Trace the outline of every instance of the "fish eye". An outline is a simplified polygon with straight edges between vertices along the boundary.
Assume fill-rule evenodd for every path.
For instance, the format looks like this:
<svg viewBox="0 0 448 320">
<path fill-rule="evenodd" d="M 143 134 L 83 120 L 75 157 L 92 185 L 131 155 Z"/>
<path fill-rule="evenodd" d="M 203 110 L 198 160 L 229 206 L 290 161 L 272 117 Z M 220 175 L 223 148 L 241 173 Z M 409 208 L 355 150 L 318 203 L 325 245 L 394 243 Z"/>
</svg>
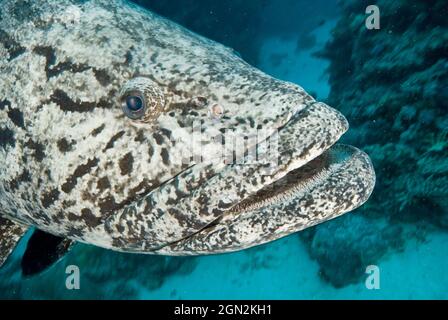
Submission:
<svg viewBox="0 0 448 320">
<path fill-rule="evenodd" d="M 126 116 L 132 120 L 138 120 L 139 122 L 150 123 L 156 120 L 165 110 L 165 98 L 163 93 L 159 86 L 150 79 L 143 77 L 136 77 L 126 82 L 123 87 L 120 94 L 121 103 L 121 107 Z"/>
<path fill-rule="evenodd" d="M 143 102 L 140 96 L 128 96 L 126 100 L 126 104 L 128 109 L 134 112 L 141 110 L 143 107 Z"/>
<path fill-rule="evenodd" d="M 132 92 L 125 96 L 122 103 L 122 107 L 123 111 L 126 115 L 128 117 L 131 119 L 136 120 L 142 118 L 145 114 L 145 101 L 142 95 L 136 92 Z"/>
</svg>

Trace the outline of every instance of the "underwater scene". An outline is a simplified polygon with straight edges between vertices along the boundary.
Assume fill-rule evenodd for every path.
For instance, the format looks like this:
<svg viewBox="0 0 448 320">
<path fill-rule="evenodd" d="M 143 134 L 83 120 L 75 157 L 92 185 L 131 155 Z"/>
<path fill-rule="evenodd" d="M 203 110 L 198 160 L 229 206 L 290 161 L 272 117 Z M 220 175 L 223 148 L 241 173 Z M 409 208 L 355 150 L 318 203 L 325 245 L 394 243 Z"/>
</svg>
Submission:
<svg viewBox="0 0 448 320">
<path fill-rule="evenodd" d="M 111 1 L 115 6 L 108 12 L 103 0 L 64 0 L 53 6 L 50 1 L 0 0 L 0 165 L 0 255 L 0 299 L 448 299 L 448 2 L 444 0 L 206 0 L 153 0 Z M 274 117 L 281 128 L 279 145 L 295 166 L 285 171 L 280 179 L 307 200 L 287 205 L 289 191 L 276 180 L 268 183 L 260 179 L 265 189 L 258 189 L 258 170 L 220 173 L 223 179 L 208 185 L 202 181 L 220 174 L 205 167 L 197 181 L 186 176 L 193 166 L 175 167 L 177 145 L 168 144 L 162 130 L 149 150 L 137 148 L 149 139 L 141 128 L 156 121 L 177 125 L 209 108 L 210 117 L 200 122 L 210 127 L 227 122 L 226 111 L 243 113 L 235 130 L 250 130 L 252 120 L 268 129 Z M 169 227 L 178 221 L 156 222 L 166 212 L 204 210 L 219 207 L 241 186 L 251 196 L 223 214 L 205 222 L 186 237 L 184 231 L 204 220 L 189 218 L 178 223 L 182 231 Z M 192 103 L 175 98 L 203 90 L 179 79 L 190 74 L 192 84 L 203 69 L 210 72 L 199 82 L 209 90 L 216 85 L 215 96 L 235 94 L 245 86 L 250 88 L 235 99 L 235 106 L 215 103 L 210 109 L 201 94 L 194 98 L 195 112 L 189 110 Z M 86 42 L 90 52 L 78 47 L 69 30 L 99 2 L 97 13 L 90 11 L 88 21 L 96 27 L 75 31 L 87 37 L 92 31 L 105 39 L 103 44 Z M 156 194 L 151 200 L 157 210 L 154 221 L 138 215 L 140 191 L 154 193 L 154 184 L 167 188 L 167 194 Z M 193 32 L 184 31 L 163 20 L 141 25 L 140 16 L 128 14 L 122 20 L 106 18 L 120 13 L 123 4 L 130 13 L 150 11 Z M 106 229 L 114 234 L 109 246 L 105 235 L 93 232 L 104 222 L 90 205 L 115 186 L 115 193 L 97 205 L 107 217 Z M 142 177 L 148 153 L 161 155 L 151 168 L 165 179 L 134 181 L 132 171 Z M 191 184 L 206 193 L 190 201 L 188 193 L 171 188 L 169 181 L 185 175 L 172 188 Z M 276 99 L 276 92 L 300 94 L 300 99 L 283 99 L 281 108 L 263 106 L 263 99 Z M 233 214 L 247 218 L 241 224 L 253 232 L 235 224 L 216 236 L 212 233 Z M 152 33 L 159 35 L 146 43 L 162 49 L 149 57 L 138 39 Z M 109 114 L 109 98 L 102 93 L 105 87 L 108 95 L 124 97 L 122 108 Z M 315 138 L 300 156 L 288 149 L 282 139 L 300 144 Z M 137 185 L 128 201 L 119 202 L 120 185 Z M 291 223 L 295 215 L 312 216 L 315 210 L 324 212 L 308 222 Z M 292 121 L 303 122 L 296 137 L 287 131 Z M 264 109 L 256 114 L 257 108 L 246 101 L 256 95 Z M 133 202 L 138 204 L 120 215 L 124 223 L 112 214 Z M 131 224 L 140 218 L 155 229 L 149 231 Z M 77 151 L 81 160 L 65 167 L 64 161 Z M 169 88 L 159 92 L 156 82 L 171 78 Z M 62 225 L 65 218 L 73 227 L 52 233 L 55 225 Z M 140 114 L 141 104 L 151 101 L 151 113 Z M 66 16 L 53 17 L 46 9 L 65 10 Z M 314 130 L 316 120 L 325 118 L 325 130 Z M 107 173 L 92 186 L 87 177 L 101 174 Z M 159 68 L 155 76 L 148 75 L 151 64 L 150 59 Z M 143 65 L 137 72 L 126 73 L 126 66 Z M 21 22 L 20 15 L 40 16 L 33 20 Z M 117 38 L 108 38 L 109 26 L 117 30 Z M 195 34 L 225 45 L 216 47 Z M 118 84 L 121 78 L 131 79 L 121 90 Z M 139 242 L 144 232 L 155 240 Z M 175 111 L 163 109 L 171 98 Z M 258 216 L 245 215 L 248 207 L 256 211 Z M 98 156 L 90 159 L 85 155 L 97 149 Z M 112 153 L 120 147 L 127 151 L 119 156 Z M 80 186 L 103 193 L 81 192 Z M 62 155 L 52 155 L 52 140 L 56 148 Z M 241 181 L 244 176 L 257 181 L 246 184 Z M 188 201 L 173 200 L 180 192 Z M 107 134 L 107 140 L 86 142 Z M 107 167 L 119 157 L 117 169 Z M 286 179 L 290 177 L 305 181 L 295 184 Z M 50 189 L 60 177 L 65 183 Z M 21 102 L 35 111 L 19 109 Z M 333 182 L 326 171 L 338 174 Z M 339 147 L 335 142 L 360 148 Z M 21 32 L 27 28 L 36 28 L 37 32 Z M 170 50 L 180 57 L 170 60 Z M 245 124 L 245 114 L 255 117 Z M 299 104 L 309 106 L 300 114 Z M 266 74 L 282 81 L 274 83 Z M 128 121 L 143 122 L 130 127 Z M 248 64 L 264 72 L 253 71 Z M 65 172 L 74 173 L 66 179 Z"/>
</svg>

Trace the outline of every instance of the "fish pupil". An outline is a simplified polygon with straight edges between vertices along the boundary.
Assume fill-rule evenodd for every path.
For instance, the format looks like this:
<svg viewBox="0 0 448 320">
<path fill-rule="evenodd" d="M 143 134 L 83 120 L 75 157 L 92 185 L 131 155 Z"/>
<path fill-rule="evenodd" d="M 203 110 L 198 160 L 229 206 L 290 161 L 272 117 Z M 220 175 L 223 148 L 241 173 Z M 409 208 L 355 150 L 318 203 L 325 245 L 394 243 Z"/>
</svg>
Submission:
<svg viewBox="0 0 448 320">
<path fill-rule="evenodd" d="M 135 112 L 141 110 L 143 107 L 143 101 L 141 97 L 135 96 L 130 96 L 126 98 L 126 102 L 127 108 L 131 111 Z"/>
</svg>

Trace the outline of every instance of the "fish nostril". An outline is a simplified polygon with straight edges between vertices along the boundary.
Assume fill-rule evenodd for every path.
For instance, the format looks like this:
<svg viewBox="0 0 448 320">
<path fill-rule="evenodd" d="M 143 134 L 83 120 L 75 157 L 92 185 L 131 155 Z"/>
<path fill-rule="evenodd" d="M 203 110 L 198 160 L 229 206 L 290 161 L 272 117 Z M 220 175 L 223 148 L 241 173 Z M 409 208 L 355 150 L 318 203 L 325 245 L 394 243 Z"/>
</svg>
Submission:
<svg viewBox="0 0 448 320">
<path fill-rule="evenodd" d="M 221 118 L 224 113 L 224 108 L 219 104 L 214 104 L 210 107 L 209 112 L 210 116 L 215 119 L 217 119 Z"/>
</svg>

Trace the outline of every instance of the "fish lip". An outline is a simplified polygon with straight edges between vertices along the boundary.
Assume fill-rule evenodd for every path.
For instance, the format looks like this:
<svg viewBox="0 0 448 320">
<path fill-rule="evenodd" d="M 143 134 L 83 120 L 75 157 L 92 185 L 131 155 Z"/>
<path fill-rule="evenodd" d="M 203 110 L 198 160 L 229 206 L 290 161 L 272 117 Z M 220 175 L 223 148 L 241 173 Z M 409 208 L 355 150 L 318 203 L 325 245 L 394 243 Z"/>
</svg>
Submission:
<svg viewBox="0 0 448 320">
<path fill-rule="evenodd" d="M 346 150 L 353 153 L 353 157 L 357 156 L 364 158 L 370 174 L 369 179 L 373 182 L 364 194 L 360 201 L 360 204 L 351 209 L 355 209 L 364 203 L 369 198 L 373 191 L 375 186 L 376 176 L 373 164 L 370 158 L 366 153 L 350 145 L 336 143 L 320 154 L 313 158 L 304 165 L 292 170 L 290 170 L 281 178 L 276 180 L 271 184 L 261 189 L 256 194 L 251 194 L 249 198 L 244 199 L 228 210 L 227 216 L 233 216 L 233 221 L 240 213 L 248 212 L 275 205 L 285 198 L 281 195 L 286 195 L 290 198 L 294 197 L 297 194 L 305 191 L 309 188 L 309 184 L 313 184 L 317 180 L 323 180 L 325 177 L 320 176 L 329 166 L 342 160 L 334 158 L 330 153 L 335 150 Z M 297 180 L 288 186 L 289 188 L 284 189 L 279 192 L 275 193 L 276 190 L 273 190 L 274 194 L 268 194 L 268 199 L 273 197 L 273 201 L 265 201 L 265 199 L 252 203 L 247 203 L 250 198 L 268 189 L 298 172 L 305 171 L 306 167 L 316 163 L 318 164 L 310 171 L 310 175 L 304 177 L 309 180 L 303 185 Z M 206 229 L 216 226 L 225 218 L 226 214 L 224 214 L 203 229 Z M 296 190 L 292 193 L 288 195 L 288 192 L 296 186 L 302 187 L 300 190 Z"/>
</svg>

